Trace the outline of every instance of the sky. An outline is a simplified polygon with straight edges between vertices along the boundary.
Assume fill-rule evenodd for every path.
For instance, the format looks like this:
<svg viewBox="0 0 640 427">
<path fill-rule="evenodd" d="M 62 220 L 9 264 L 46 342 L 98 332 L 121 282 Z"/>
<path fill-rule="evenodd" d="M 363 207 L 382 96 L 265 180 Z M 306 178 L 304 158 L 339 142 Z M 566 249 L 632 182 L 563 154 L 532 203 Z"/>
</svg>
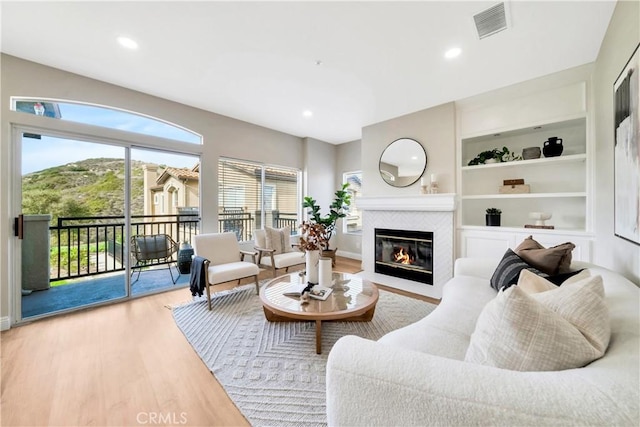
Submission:
<svg viewBox="0 0 640 427">
<path fill-rule="evenodd" d="M 90 158 L 124 158 L 125 149 L 121 147 L 47 136 L 43 135 L 41 139 L 23 138 L 22 145 L 22 175 Z M 61 119 L 128 131 L 138 133 L 196 143 L 200 143 L 199 136 L 166 123 L 156 120 L 126 112 L 104 108 L 83 105 L 65 104 L 60 103 Z M 193 167 L 198 160 L 194 157 L 162 152 L 151 150 L 140 150 L 134 149 L 131 153 L 132 159 L 176 167 Z"/>
</svg>

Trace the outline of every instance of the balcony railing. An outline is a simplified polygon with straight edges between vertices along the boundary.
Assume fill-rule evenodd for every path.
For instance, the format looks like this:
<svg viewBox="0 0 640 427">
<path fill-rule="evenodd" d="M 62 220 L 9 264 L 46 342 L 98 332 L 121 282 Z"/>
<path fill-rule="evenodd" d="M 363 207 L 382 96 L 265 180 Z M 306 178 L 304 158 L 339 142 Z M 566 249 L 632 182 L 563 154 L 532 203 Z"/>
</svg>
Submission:
<svg viewBox="0 0 640 427">
<path fill-rule="evenodd" d="M 256 217 L 251 213 L 247 212 L 240 208 L 228 208 L 219 214 L 219 232 L 234 232 L 239 241 L 247 241 L 253 239 L 253 231 L 256 227 L 256 221 L 260 219 Z M 272 211 L 266 214 L 266 223 L 275 228 L 281 228 L 286 226 L 290 226 L 292 235 L 297 233 L 297 213 L 284 213 L 277 211 Z"/>
<path fill-rule="evenodd" d="M 298 222 L 297 213 L 283 213 L 276 211 L 273 217 L 273 226 L 276 228 L 281 228 L 289 226 L 292 234 L 297 234 Z"/>
<path fill-rule="evenodd" d="M 50 282 L 125 270 L 123 261 L 126 256 L 126 246 L 122 243 L 126 242 L 124 216 L 103 216 L 99 217 L 58 217 L 57 225 L 50 228 L 50 243 L 51 247 L 50 266 Z M 132 216 L 130 235 L 143 235 L 166 234 L 177 242 L 191 242 L 192 237 L 199 233 L 199 213 L 181 213 L 177 215 L 138 215 Z"/>
<path fill-rule="evenodd" d="M 50 238 L 50 282 L 59 281 L 125 270 L 126 244 L 124 216 L 100 216 L 96 217 L 59 217 L 56 225 L 49 228 Z M 177 242 L 191 242 L 193 236 L 199 233 L 200 218 L 197 212 L 184 212 L 174 215 L 136 215 L 132 217 L 130 236 L 141 235 L 167 234 Z M 251 240 L 255 224 L 255 218 L 250 212 L 224 212 L 219 214 L 219 232 L 234 231 L 240 241 Z M 274 211 L 269 221 L 273 227 L 280 228 L 290 225 L 292 234 L 297 233 L 297 214 Z"/>
</svg>

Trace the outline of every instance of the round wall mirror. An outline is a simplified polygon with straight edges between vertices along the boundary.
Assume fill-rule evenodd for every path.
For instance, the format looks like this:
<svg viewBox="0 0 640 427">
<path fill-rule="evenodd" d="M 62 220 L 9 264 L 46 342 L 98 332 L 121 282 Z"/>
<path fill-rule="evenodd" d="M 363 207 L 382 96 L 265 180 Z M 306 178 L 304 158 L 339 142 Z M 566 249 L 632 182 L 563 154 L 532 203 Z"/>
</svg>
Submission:
<svg viewBox="0 0 640 427">
<path fill-rule="evenodd" d="M 423 146 L 418 141 L 407 138 L 402 138 L 394 141 L 386 147 L 380 158 L 379 165 L 379 169 L 382 179 L 388 184 L 395 187 L 406 187 L 416 182 L 423 174 L 427 165 L 427 156 Z"/>
</svg>

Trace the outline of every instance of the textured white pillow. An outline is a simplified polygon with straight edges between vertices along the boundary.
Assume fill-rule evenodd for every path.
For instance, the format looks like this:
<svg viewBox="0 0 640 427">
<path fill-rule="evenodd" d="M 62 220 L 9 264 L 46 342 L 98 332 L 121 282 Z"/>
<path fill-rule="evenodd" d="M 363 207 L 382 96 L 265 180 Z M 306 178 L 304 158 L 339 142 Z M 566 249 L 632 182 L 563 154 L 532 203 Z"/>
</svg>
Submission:
<svg viewBox="0 0 640 427">
<path fill-rule="evenodd" d="M 538 275 L 528 270 L 524 269 L 520 273 L 518 280 L 517 285 L 528 294 L 532 294 L 557 289 L 558 286 L 545 278 Z M 577 282 L 586 278 L 590 277 L 590 270 L 585 269 L 563 281 L 561 285 L 565 285 Z"/>
<path fill-rule="evenodd" d="M 529 295 L 518 286 L 513 286 L 499 292 L 497 296 L 485 306 L 479 317 L 464 361 L 518 371 L 552 371 L 581 367 L 603 356 L 608 344 L 610 335 L 608 311 L 603 298 L 604 293 L 601 276 L 595 276 L 545 292 Z"/>
<path fill-rule="evenodd" d="M 608 309 L 604 300 L 604 289 L 601 275 L 597 275 L 573 282 L 565 281 L 559 289 L 531 295 L 532 298 L 561 316 L 578 329 L 599 355 L 597 359 L 604 354 L 609 343 L 611 331 Z"/>
<path fill-rule="evenodd" d="M 290 228 L 289 226 L 278 229 L 266 226 L 265 228 L 266 244 L 266 248 L 275 250 L 275 254 L 285 253 L 291 251 L 290 234 Z"/>
<path fill-rule="evenodd" d="M 528 294 L 532 294 L 556 289 L 558 287 L 556 285 L 542 277 L 528 270 L 524 269 L 520 273 L 517 284 L 519 288 Z"/>
</svg>

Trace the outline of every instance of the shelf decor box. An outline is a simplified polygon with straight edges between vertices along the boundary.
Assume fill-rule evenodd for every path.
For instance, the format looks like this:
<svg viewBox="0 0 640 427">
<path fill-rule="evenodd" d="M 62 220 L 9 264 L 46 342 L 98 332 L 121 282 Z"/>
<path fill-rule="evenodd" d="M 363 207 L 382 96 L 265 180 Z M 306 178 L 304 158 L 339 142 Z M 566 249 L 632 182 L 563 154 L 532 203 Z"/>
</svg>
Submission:
<svg viewBox="0 0 640 427">
<path fill-rule="evenodd" d="M 530 193 L 530 185 L 528 184 L 519 184 L 517 185 L 503 185 L 499 187 L 499 193 L 502 194 L 515 194 Z"/>
</svg>

